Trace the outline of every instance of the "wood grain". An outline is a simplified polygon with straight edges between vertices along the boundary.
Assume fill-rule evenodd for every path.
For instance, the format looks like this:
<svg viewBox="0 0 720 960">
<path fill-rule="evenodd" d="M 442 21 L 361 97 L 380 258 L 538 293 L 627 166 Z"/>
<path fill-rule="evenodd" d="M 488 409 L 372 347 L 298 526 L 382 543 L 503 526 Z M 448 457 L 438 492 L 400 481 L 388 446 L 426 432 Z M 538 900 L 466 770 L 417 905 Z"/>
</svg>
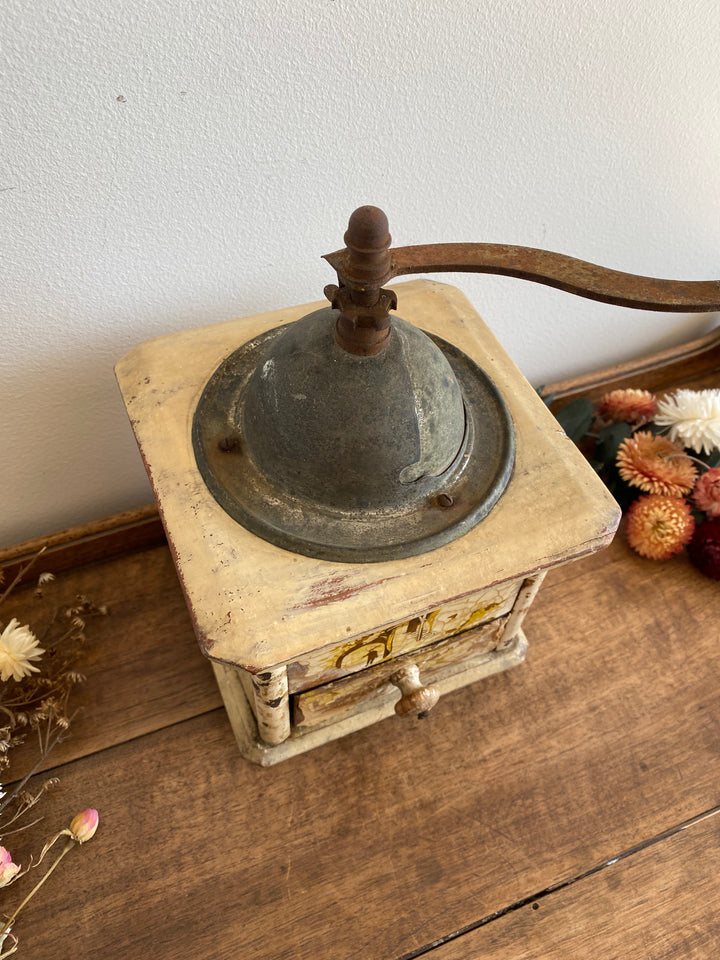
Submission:
<svg viewBox="0 0 720 960">
<path fill-rule="evenodd" d="M 427 720 L 409 724 L 394 718 L 270 769 L 257 769 L 239 758 L 224 710 L 214 710 L 62 766 L 60 794 L 69 812 L 90 804 L 101 810 L 103 828 L 65 871 L 66 880 L 27 917 L 29 956 L 57 956 L 58 930 L 72 931 L 72 957 L 117 956 L 117 945 L 137 956 L 315 960 L 327 956 L 339 960 L 391 960 L 416 951 L 526 897 L 576 877 L 650 837 L 717 804 L 719 797 L 720 660 L 716 657 L 718 588 L 681 561 L 660 565 L 642 561 L 617 542 L 612 563 L 595 566 L 600 557 L 551 572 L 526 621 L 531 654 L 523 667 L 444 697 Z M 139 682 L 114 685 L 107 673 L 98 677 L 98 689 L 138 711 L 158 693 Z M 185 711 L 185 669 L 162 676 L 169 717 Z M 125 599 L 138 630 L 151 605 L 159 610 L 157 578 L 154 595 Z M 126 637 L 114 630 L 103 657 L 111 665 Z M 186 659 L 190 650 L 180 643 L 176 657 Z"/>
<path fill-rule="evenodd" d="M 76 595 L 84 595 L 97 604 L 107 604 L 109 616 L 87 618 L 87 645 L 77 669 L 88 678 L 76 691 L 72 702 L 79 711 L 71 726 L 70 738 L 56 748 L 41 770 L 92 753 L 217 707 L 222 702 L 210 666 L 200 653 L 167 546 L 121 555 L 110 561 L 58 574 L 56 582 L 46 588 L 44 601 L 34 599 L 34 585 L 14 591 L 3 607 L 3 620 L 15 616 L 38 632 L 58 608 L 74 602 Z M 14 757 L 10 773 L 24 769 L 29 755 Z"/>
<path fill-rule="evenodd" d="M 551 409 L 557 410 L 576 396 L 585 396 L 594 401 L 609 390 L 631 388 L 646 389 L 660 394 L 679 387 L 690 389 L 716 388 L 720 377 L 720 327 L 705 336 L 674 348 L 598 371 L 546 385 L 542 390 L 542 396 L 552 398 Z"/>
<path fill-rule="evenodd" d="M 432 960 L 518 960 L 575 960 L 586 957 L 601 957 L 605 960 L 675 960 L 682 958 L 713 958 L 720 955 L 720 913 L 716 907 L 720 898 L 720 820 L 717 811 L 707 818 L 559 891 L 541 897 L 442 946 L 431 952 Z"/>
</svg>

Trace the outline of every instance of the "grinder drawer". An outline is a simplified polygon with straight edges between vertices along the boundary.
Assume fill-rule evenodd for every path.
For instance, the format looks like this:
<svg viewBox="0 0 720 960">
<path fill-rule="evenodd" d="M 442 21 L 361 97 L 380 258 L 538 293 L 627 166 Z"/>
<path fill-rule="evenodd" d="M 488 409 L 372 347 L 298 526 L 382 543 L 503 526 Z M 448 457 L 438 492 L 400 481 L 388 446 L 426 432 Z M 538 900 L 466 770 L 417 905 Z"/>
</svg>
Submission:
<svg viewBox="0 0 720 960">
<path fill-rule="evenodd" d="M 341 720 L 354 713 L 375 707 L 384 701 L 392 702 L 398 700 L 399 692 L 390 679 L 404 664 L 413 663 L 419 667 L 424 684 L 461 672 L 483 655 L 490 654 L 501 644 L 507 617 L 501 617 L 493 621 L 401 656 L 365 669 L 361 672 L 296 694 L 292 697 L 293 725 L 297 731 L 308 730 Z"/>
</svg>

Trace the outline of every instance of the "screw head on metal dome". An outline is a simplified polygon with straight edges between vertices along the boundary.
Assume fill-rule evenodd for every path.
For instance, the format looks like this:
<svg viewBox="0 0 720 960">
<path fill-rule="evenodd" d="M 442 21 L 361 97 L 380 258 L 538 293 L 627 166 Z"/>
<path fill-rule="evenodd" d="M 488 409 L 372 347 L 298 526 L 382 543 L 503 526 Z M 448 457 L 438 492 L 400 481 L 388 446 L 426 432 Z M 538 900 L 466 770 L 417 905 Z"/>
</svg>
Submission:
<svg viewBox="0 0 720 960">
<path fill-rule="evenodd" d="M 388 312 L 397 305 L 393 292 L 381 288 L 392 266 L 387 218 L 377 207 L 365 206 L 353 212 L 345 235 L 346 249 L 330 256 L 342 262 L 338 285 L 325 288 L 331 306 L 269 331 L 239 348 L 223 362 L 206 386 L 193 419 L 193 444 L 199 469 L 213 496 L 236 521 L 275 545 L 309 556 L 344 562 L 373 562 L 417 555 L 458 538 L 485 517 L 507 486 L 514 463 L 514 437 L 510 414 L 492 382 L 468 356 L 440 338 L 424 332 Z"/>
</svg>

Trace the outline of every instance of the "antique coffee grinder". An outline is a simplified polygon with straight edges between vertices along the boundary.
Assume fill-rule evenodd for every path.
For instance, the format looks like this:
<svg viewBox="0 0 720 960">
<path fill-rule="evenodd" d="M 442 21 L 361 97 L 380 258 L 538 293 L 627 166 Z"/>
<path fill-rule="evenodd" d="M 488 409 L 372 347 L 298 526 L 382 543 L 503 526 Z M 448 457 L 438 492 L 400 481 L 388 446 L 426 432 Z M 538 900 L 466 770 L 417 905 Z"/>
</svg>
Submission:
<svg viewBox="0 0 720 960">
<path fill-rule="evenodd" d="M 156 496 L 202 652 L 211 660 L 241 754 L 266 766 L 394 714 L 425 717 L 441 694 L 523 662 L 527 646 L 521 624 L 547 569 L 594 552 L 611 542 L 620 514 L 611 496 L 459 291 L 432 281 L 412 281 L 390 291 L 383 285 L 401 274 L 447 271 L 490 272 L 534 280 L 606 302 L 659 310 L 716 310 L 720 305 L 720 283 L 675 283 L 630 276 L 544 251 L 492 244 L 439 244 L 392 249 L 386 216 L 368 205 L 351 214 L 344 249 L 327 256 L 339 283 L 324 290 L 330 305 L 312 304 L 171 334 L 135 347 L 117 366 L 117 377 Z"/>
</svg>

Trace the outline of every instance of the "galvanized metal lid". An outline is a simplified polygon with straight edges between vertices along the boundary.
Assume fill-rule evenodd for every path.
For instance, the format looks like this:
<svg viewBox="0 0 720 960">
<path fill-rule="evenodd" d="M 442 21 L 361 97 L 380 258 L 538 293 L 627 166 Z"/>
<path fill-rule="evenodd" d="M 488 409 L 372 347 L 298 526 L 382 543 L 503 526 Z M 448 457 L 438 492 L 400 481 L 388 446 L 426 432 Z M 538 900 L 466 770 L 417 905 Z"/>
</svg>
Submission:
<svg viewBox="0 0 720 960">
<path fill-rule="evenodd" d="M 277 328 L 241 347 L 220 366 L 205 388 L 193 421 L 193 442 L 199 469 L 213 496 L 234 519 L 264 539 L 298 553 L 329 560 L 367 562 L 413 556 L 454 540 L 486 516 L 506 487 L 513 467 L 514 445 L 511 417 L 495 386 L 472 360 L 449 344 L 394 317 L 390 348 L 377 357 L 356 357 L 340 349 L 332 336 L 337 312 L 327 308 L 288 326 Z"/>
<path fill-rule="evenodd" d="M 514 436 L 509 410 L 489 378 L 470 358 L 447 342 L 387 313 L 395 301 L 391 291 L 378 290 L 368 298 L 364 276 L 358 293 L 343 286 L 326 290 L 334 304 L 283 327 L 275 328 L 239 348 L 221 364 L 205 388 L 194 417 L 193 442 L 198 467 L 213 496 L 234 519 L 267 541 L 300 554 L 334 561 L 370 562 L 414 556 L 452 541 L 476 525 L 496 503 L 510 479 L 514 461 Z M 384 251 L 372 248 L 375 236 L 385 250 L 391 241 L 384 222 L 373 232 L 364 216 L 361 231 L 349 229 L 345 240 L 363 241 L 364 256 L 377 261 Z"/>
</svg>

